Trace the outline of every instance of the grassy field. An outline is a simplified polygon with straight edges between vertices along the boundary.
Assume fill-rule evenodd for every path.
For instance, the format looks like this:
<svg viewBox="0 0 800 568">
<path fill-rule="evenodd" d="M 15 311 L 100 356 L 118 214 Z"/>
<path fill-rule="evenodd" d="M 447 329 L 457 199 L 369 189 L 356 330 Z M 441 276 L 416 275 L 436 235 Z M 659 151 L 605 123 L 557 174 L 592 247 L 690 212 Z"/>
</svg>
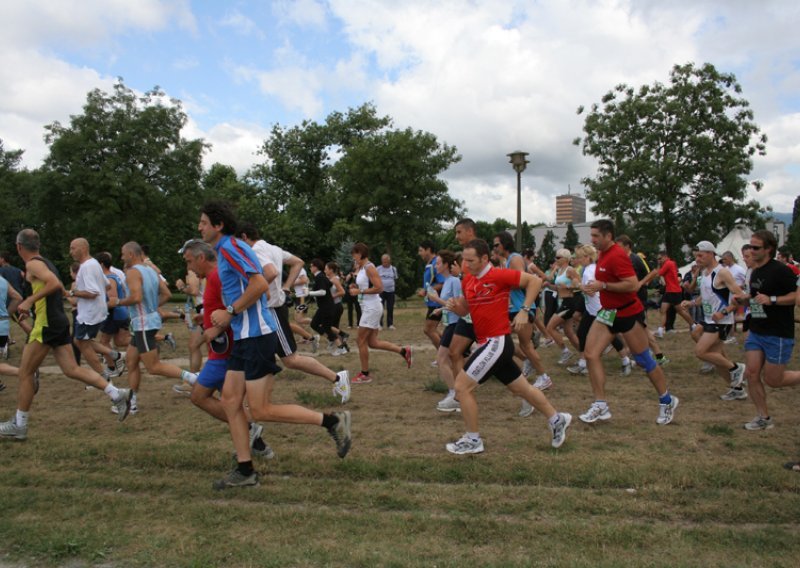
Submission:
<svg viewBox="0 0 800 568">
<path fill-rule="evenodd" d="M 187 397 L 173 393 L 171 380 L 144 376 L 138 414 L 119 425 L 103 394 L 47 371 L 32 411 L 27 442 L 0 441 L 0 566 L 797 566 L 800 553 L 800 476 L 781 469 L 781 463 L 798 456 L 800 392 L 792 390 L 768 392 L 776 428 L 765 432 L 746 432 L 741 425 L 756 415 L 751 401 L 723 402 L 717 396 L 726 389 L 721 379 L 699 374 L 687 332 L 671 334 L 662 344 L 672 362 L 666 368 L 671 387 L 682 402 L 672 425 L 656 426 L 657 399 L 643 372 L 619 377 L 617 359 L 608 358 L 611 421 L 588 426 L 576 419 L 593 400 L 587 378 L 570 376 L 555 364 L 558 354 L 554 348 L 540 350 L 556 384 L 548 394 L 557 408 L 576 415 L 566 443 L 560 450 L 552 450 L 544 417 L 517 418 L 519 402 L 494 380 L 478 391 L 485 454 L 452 457 L 443 446 L 463 433 L 461 416 L 437 413 L 436 370 L 429 365 L 434 355 L 421 332 L 423 309 L 400 308 L 395 331 L 382 332 L 385 339 L 419 346 L 411 371 L 396 354 L 372 353 L 375 382 L 352 387 L 353 448 L 345 460 L 337 459 L 333 442 L 320 427 L 267 424 L 265 433 L 277 457 L 255 464 L 262 475 L 260 488 L 214 492 L 210 483 L 231 468 L 231 446 L 226 427 L 193 407 Z M 338 407 L 325 380 L 283 371 L 276 389 L 276 400 L 330 409 Z M 15 411 L 16 379 L 4 378 L 8 388 L 0 394 L 0 419 L 7 420 Z M 319 357 L 335 369 L 359 370 L 356 353 L 341 358 Z M 186 332 L 175 322 L 167 326 L 184 338 Z M 19 360 L 20 344 L 13 347 L 12 363 Z M 176 354 L 164 353 L 165 358 L 186 356 L 181 346 Z M 741 359 L 741 347 L 733 345 L 732 354 Z"/>
</svg>

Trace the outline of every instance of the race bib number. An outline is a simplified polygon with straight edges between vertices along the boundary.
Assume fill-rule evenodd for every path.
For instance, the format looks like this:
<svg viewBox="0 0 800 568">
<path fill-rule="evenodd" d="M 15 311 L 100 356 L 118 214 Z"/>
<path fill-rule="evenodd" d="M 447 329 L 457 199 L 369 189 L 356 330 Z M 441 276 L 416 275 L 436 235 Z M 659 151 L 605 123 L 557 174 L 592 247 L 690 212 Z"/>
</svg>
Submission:
<svg viewBox="0 0 800 568">
<path fill-rule="evenodd" d="M 607 326 L 612 327 L 616 317 L 617 309 L 601 309 L 598 313 L 595 320 Z"/>
<path fill-rule="evenodd" d="M 713 310 L 711 304 L 707 302 L 702 302 L 702 306 L 703 314 L 707 316 L 711 315 Z"/>
<path fill-rule="evenodd" d="M 764 309 L 764 305 L 760 304 L 753 299 L 750 299 L 750 306 L 751 318 L 762 319 L 766 318 L 767 316 Z"/>
</svg>

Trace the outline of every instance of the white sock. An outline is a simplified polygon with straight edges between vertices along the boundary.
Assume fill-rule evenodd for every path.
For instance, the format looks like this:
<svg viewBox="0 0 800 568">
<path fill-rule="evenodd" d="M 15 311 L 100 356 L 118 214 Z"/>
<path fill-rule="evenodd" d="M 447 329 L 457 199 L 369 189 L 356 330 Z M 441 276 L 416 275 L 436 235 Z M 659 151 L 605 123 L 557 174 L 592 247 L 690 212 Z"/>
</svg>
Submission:
<svg viewBox="0 0 800 568">
<path fill-rule="evenodd" d="M 119 393 L 119 389 L 110 382 L 105 386 L 104 391 L 112 400 L 118 400 L 120 395 Z"/>
<path fill-rule="evenodd" d="M 450 389 L 449 388 L 447 397 L 453 399 L 451 398 L 455 398 L 455 389 Z"/>
<path fill-rule="evenodd" d="M 631 364 L 630 358 L 626 356 L 622 358 L 622 365 L 624 365 L 626 366 Z"/>
<path fill-rule="evenodd" d="M 551 426 L 553 426 L 557 423 L 561 415 L 557 412 L 547 420 Z"/>
<path fill-rule="evenodd" d="M 568 347 L 565 346 L 563 349 L 564 354 L 565 353 L 569 353 L 570 352 Z"/>
<path fill-rule="evenodd" d="M 197 380 L 197 374 L 184 370 L 182 370 L 181 373 L 181 379 L 185 381 L 191 385 L 195 384 Z"/>
<path fill-rule="evenodd" d="M 551 378 L 546 374 L 548 373 L 544 373 L 541 375 L 537 376 L 537 380 L 541 379 L 543 380 L 547 380 Z"/>
<path fill-rule="evenodd" d="M 469 439 L 473 441 L 477 441 L 481 439 L 479 433 L 477 432 L 467 432 L 466 434 Z"/>
<path fill-rule="evenodd" d="M 16 412 L 15 422 L 17 426 L 22 427 L 27 426 L 29 412 L 25 412 L 18 409 Z"/>
<path fill-rule="evenodd" d="M 581 358 L 578 362 L 579 367 L 584 368 L 586 368 L 586 362 L 585 358 Z"/>
</svg>

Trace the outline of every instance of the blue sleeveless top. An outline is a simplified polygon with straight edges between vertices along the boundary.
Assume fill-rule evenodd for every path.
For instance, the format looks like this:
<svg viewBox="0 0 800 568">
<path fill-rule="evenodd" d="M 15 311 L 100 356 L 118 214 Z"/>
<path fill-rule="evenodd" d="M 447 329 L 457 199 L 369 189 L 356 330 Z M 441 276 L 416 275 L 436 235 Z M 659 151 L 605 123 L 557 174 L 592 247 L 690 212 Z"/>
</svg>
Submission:
<svg viewBox="0 0 800 568">
<path fill-rule="evenodd" d="M 157 330 L 162 327 L 162 323 L 158 308 L 159 276 L 151 267 L 140 264 L 138 264 L 133 267 L 141 273 L 142 281 L 142 299 L 140 303 L 128 307 L 129 311 L 132 331 L 142 331 Z"/>
<path fill-rule="evenodd" d="M 519 312 L 524 304 L 525 293 L 522 289 L 517 288 L 510 290 L 509 303 L 509 313 L 515 314 Z M 509 255 L 504 268 L 510 268 L 511 261 L 515 256 L 520 257 L 522 256 L 518 253 L 514 252 Z"/>
</svg>

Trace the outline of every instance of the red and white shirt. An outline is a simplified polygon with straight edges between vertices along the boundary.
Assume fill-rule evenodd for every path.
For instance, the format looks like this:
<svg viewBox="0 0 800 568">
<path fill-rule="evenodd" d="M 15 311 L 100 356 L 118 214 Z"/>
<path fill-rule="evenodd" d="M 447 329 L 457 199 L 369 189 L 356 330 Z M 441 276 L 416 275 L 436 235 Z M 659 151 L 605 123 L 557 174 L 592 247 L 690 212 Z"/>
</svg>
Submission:
<svg viewBox="0 0 800 568">
<path fill-rule="evenodd" d="M 462 282 L 463 293 L 468 303 L 476 337 L 479 344 L 485 343 L 488 338 L 509 335 L 511 330 L 508 314 L 509 296 L 512 289 L 519 288 L 522 273 L 517 270 L 497 268 L 489 264 L 477 277 L 465 271 Z"/>
</svg>

